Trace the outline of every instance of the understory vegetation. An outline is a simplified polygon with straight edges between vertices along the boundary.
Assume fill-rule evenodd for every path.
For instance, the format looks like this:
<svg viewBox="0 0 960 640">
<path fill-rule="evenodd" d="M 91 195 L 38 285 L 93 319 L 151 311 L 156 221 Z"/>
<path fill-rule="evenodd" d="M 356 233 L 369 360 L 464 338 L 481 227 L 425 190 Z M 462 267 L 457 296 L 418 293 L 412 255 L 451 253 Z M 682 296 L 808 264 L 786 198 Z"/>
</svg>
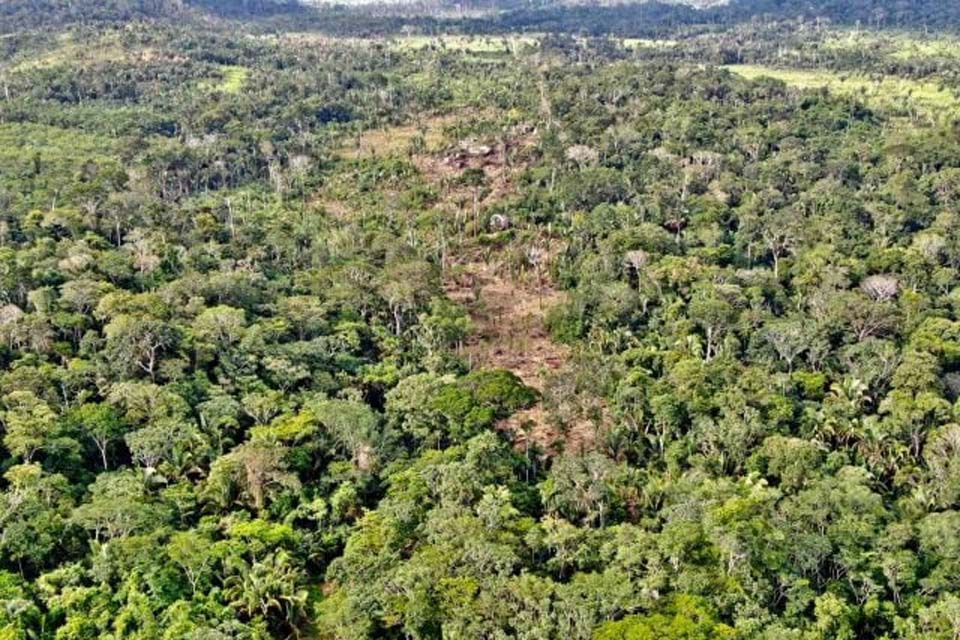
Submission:
<svg viewBox="0 0 960 640">
<path fill-rule="evenodd" d="M 195 3 L 44 3 L 58 28 L 36 28 L 30 2 L 0 10 L 0 19 L 21 21 L 0 42 L 0 640 L 561 639 L 951 640 L 960 634 L 960 65 L 951 39 L 783 20 L 660 29 L 660 34 L 517 33 L 490 17 L 483 33 L 449 33 L 331 33 L 330 29 L 283 29 L 286 3 L 239 3 L 227 17 L 196 22 Z"/>
</svg>

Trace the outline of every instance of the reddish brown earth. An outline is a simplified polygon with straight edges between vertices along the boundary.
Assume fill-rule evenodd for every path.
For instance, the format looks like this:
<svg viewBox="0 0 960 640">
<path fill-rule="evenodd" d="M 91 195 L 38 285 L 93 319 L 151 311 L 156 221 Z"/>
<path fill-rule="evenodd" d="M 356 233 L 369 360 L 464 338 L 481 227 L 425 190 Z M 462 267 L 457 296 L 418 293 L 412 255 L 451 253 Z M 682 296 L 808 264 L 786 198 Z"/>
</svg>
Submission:
<svg viewBox="0 0 960 640">
<path fill-rule="evenodd" d="M 495 253 L 486 260 L 471 259 L 459 265 L 445 283 L 446 294 L 466 307 L 477 330 L 465 347 L 467 355 L 473 367 L 502 368 L 513 372 L 527 385 L 544 393 L 550 375 L 560 372 L 570 359 L 572 349 L 551 339 L 546 327 L 546 317 L 550 310 L 565 301 L 566 294 L 554 286 L 547 277 L 529 272 L 514 278 L 498 260 L 499 255 Z M 578 420 L 561 432 L 541 401 L 534 406 L 516 414 L 501 425 L 519 448 L 534 444 L 550 455 L 563 451 L 584 451 L 591 448 L 596 434 L 596 427 L 589 419 Z"/>
<path fill-rule="evenodd" d="M 526 240 L 542 257 L 542 264 L 519 271 L 508 266 L 528 248 L 516 239 L 499 248 L 481 248 L 473 238 L 467 236 L 449 255 L 444 266 L 444 288 L 447 296 L 465 306 L 477 330 L 464 347 L 471 367 L 501 368 L 513 372 L 527 385 L 543 392 L 550 374 L 561 371 L 571 357 L 570 348 L 552 340 L 545 326 L 548 311 L 565 301 L 566 295 L 549 279 L 549 262 L 562 251 L 559 243 L 548 239 Z M 450 140 L 450 130 L 455 127 L 455 118 L 444 116 L 426 119 L 418 126 L 397 127 L 364 134 L 359 146 L 344 153 L 352 158 L 368 154 L 398 153 L 409 149 L 409 142 L 418 132 L 426 141 L 423 152 L 407 156 L 439 193 L 438 209 L 470 221 L 473 234 L 488 230 L 483 210 L 517 193 L 517 178 L 529 165 L 535 152 L 536 132 L 529 128 L 514 127 L 492 140 Z M 500 426 L 519 448 L 534 444 L 547 453 L 590 449 L 597 428 L 586 420 L 570 425 L 561 433 L 540 401 L 534 406 L 511 417 Z M 480 169 L 486 175 L 482 191 L 458 184 L 456 179 L 467 169 Z M 325 201 L 321 203 L 334 217 L 346 214 L 335 202 Z"/>
</svg>

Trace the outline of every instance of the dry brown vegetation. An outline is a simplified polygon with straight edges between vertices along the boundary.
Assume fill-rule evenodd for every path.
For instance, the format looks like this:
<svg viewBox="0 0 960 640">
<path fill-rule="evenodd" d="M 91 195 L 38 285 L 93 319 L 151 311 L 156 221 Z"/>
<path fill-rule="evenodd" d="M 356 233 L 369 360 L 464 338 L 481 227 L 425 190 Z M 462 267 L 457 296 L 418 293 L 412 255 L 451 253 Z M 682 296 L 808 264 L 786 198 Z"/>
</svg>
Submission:
<svg viewBox="0 0 960 640">
<path fill-rule="evenodd" d="M 557 369 L 566 359 L 569 349 L 551 340 L 545 326 L 545 318 L 549 309 L 563 301 L 566 294 L 553 287 L 549 280 L 532 273 L 516 277 L 506 272 L 503 264 L 497 262 L 497 256 L 491 256 L 488 261 L 478 257 L 459 265 L 446 280 L 446 295 L 467 307 L 478 329 L 477 333 L 468 345 L 468 356 L 473 364 L 511 370 L 528 385 L 542 391 L 544 387 L 542 376 L 545 371 Z"/>
<path fill-rule="evenodd" d="M 496 249 L 481 249 L 467 240 L 451 258 L 445 269 L 445 290 L 449 297 L 465 306 L 478 330 L 467 345 L 467 355 L 472 365 L 510 370 L 530 386 L 541 392 L 545 390 L 548 376 L 561 370 L 570 358 L 570 349 L 552 339 L 546 326 L 547 313 L 565 300 L 566 294 L 555 286 L 550 277 L 550 265 L 562 249 L 561 244 L 548 238 L 527 238 L 519 232 L 516 239 Z M 536 130 L 517 124 L 495 140 L 460 140 L 442 153 L 416 155 L 413 160 L 421 172 L 438 187 L 441 194 L 440 206 L 455 214 L 467 203 L 480 226 L 493 227 L 483 212 L 485 207 L 504 201 L 517 192 L 516 178 L 532 161 L 536 143 Z M 520 448 L 533 444 L 549 453 L 590 448 L 596 428 L 585 421 L 579 421 L 561 430 L 557 428 L 557 420 L 540 403 L 511 417 L 501 425 Z M 483 170 L 485 179 L 483 193 L 455 184 L 454 179 L 468 169 Z M 502 220 L 501 225 L 510 226 L 514 221 Z"/>
<path fill-rule="evenodd" d="M 473 258 L 462 264 L 446 282 L 446 295 L 466 306 L 478 330 L 466 346 L 467 354 L 473 365 L 511 370 L 527 384 L 543 393 L 547 388 L 550 377 L 561 373 L 571 354 L 570 348 L 553 340 L 546 327 L 546 316 L 550 309 L 564 302 L 566 293 L 556 288 L 542 272 L 531 271 L 520 275 L 511 275 L 496 254 L 487 259 Z M 557 417 L 546 410 L 543 401 L 533 407 L 515 414 L 500 426 L 509 433 L 519 448 L 534 444 L 548 453 L 590 449 L 597 427 L 589 420 L 580 418 L 560 429 Z"/>
<path fill-rule="evenodd" d="M 510 219 L 498 221 L 515 235 L 506 242 L 493 247 L 481 245 L 478 237 L 497 230 L 485 211 L 489 206 L 504 202 L 517 193 L 517 178 L 535 159 L 537 132 L 533 127 L 522 125 L 505 126 L 499 135 L 482 137 L 459 137 L 465 118 L 496 118 L 496 114 L 470 112 L 424 117 L 417 123 L 366 131 L 340 149 L 344 158 L 399 156 L 408 158 L 439 195 L 435 207 L 449 216 L 458 216 L 470 230 L 451 250 L 444 263 L 444 288 L 447 296 L 465 306 L 477 330 L 465 346 L 465 354 L 472 367 L 502 368 L 513 372 L 526 384 L 544 393 L 550 376 L 562 372 L 571 355 L 570 348 L 551 339 L 545 320 L 550 310 L 565 301 L 566 294 L 550 280 L 551 263 L 562 250 L 562 244 L 548 238 L 528 235 Z M 560 420 L 541 403 L 515 415 L 501 425 L 519 447 L 534 445 L 549 453 L 590 448 L 597 428 L 590 420 L 578 419 L 559 428 Z M 349 215 L 349 208 L 335 199 L 318 197 L 315 202 L 339 219 Z M 483 188 L 468 186 L 458 179 L 468 170 L 483 171 Z"/>
<path fill-rule="evenodd" d="M 437 150 L 444 140 L 444 127 L 457 119 L 453 116 L 435 116 L 418 123 L 401 125 L 369 130 L 363 132 L 347 146 L 340 151 L 343 156 L 348 158 L 404 156 L 414 151 L 414 141 L 420 136 L 422 147 L 418 152 L 427 153 Z"/>
</svg>

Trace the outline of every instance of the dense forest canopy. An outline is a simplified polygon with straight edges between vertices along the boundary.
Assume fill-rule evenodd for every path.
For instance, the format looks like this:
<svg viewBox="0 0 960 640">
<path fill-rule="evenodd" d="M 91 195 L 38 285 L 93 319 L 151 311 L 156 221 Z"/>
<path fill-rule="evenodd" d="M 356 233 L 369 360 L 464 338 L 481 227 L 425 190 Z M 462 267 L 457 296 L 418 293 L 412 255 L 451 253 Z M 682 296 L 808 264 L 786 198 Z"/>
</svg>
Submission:
<svg viewBox="0 0 960 640">
<path fill-rule="evenodd" d="M 7 0 L 0 4 L 0 33 L 47 26 L 93 23 L 106 24 L 139 19 L 153 19 L 195 22 L 198 28 L 210 28 L 212 19 L 260 19 L 260 24 L 248 24 L 241 28 L 294 30 L 307 29 L 342 35 L 385 35 L 411 29 L 435 33 L 509 33 L 519 31 L 622 36 L 649 36 L 681 28 L 720 29 L 762 21 L 801 20 L 880 28 L 938 29 L 956 31 L 960 22 L 960 5 L 939 0 L 812 0 L 730 0 L 724 3 L 707 0 L 600 2 L 593 0 L 562 2 L 554 0 L 375 0 L 367 3 L 293 0 Z"/>
<path fill-rule="evenodd" d="M 0 4 L 0 355 L 0 640 L 522 639 L 533 640 L 955 640 L 960 629 L 960 60 L 954 3 L 755 3 L 704 10 L 666 5 L 504 7 L 500 12 L 305 6 L 267 0 L 14 0 Z"/>
</svg>

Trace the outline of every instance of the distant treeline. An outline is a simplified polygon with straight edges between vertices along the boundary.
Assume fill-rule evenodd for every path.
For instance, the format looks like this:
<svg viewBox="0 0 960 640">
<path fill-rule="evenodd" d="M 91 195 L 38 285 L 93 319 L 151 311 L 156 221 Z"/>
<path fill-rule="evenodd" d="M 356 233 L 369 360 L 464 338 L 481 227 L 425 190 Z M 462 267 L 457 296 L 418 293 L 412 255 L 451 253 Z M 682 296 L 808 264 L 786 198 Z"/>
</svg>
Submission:
<svg viewBox="0 0 960 640">
<path fill-rule="evenodd" d="M 399 6 L 390 4 L 357 6 L 333 5 L 302 12 L 287 23 L 281 15 L 275 26 L 301 29 L 307 26 L 333 34 L 380 35 L 412 30 L 424 33 L 447 33 L 460 31 L 465 33 L 542 32 L 648 37 L 659 35 L 681 28 L 724 28 L 737 24 L 759 20 L 824 20 L 837 24 L 856 25 L 873 28 L 934 28 L 940 30 L 955 30 L 960 24 L 960 3 L 937 0 L 901 0 L 897 2 L 882 0 L 809 0 L 805 2 L 782 0 L 735 0 L 730 4 L 709 9 L 697 9 L 689 5 L 649 2 L 604 6 L 594 4 L 564 5 L 546 1 L 520 2 L 516 0 L 480 0 L 476 2 L 459 2 L 444 0 L 439 3 L 421 2 Z M 450 14 L 461 9 L 464 17 Z"/>
<path fill-rule="evenodd" d="M 0 4 L 0 33 L 61 24 L 148 19 L 183 18 L 200 13 L 228 18 L 262 20 L 265 28 L 318 30 L 333 34 L 354 35 L 388 34 L 410 29 L 424 33 L 445 32 L 483 33 L 524 32 L 545 32 L 650 37 L 679 28 L 722 27 L 757 20 L 825 20 L 839 24 L 858 24 L 874 28 L 930 28 L 954 30 L 960 25 L 960 3 L 937 0 L 808 0 L 804 3 L 785 0 L 736 0 L 730 4 L 709 9 L 697 9 L 689 5 L 652 2 L 606 6 L 591 4 L 561 6 L 551 1 L 483 0 L 468 2 L 445 0 L 398 4 L 305 6 L 296 0 L 93 0 L 85 3 L 68 0 L 11 0 Z"/>
<path fill-rule="evenodd" d="M 509 8 L 491 17 L 448 21 L 441 28 L 449 28 L 451 21 L 467 32 L 526 31 L 580 33 L 593 35 L 650 36 L 681 27 L 712 26 L 725 27 L 758 19 L 777 20 L 791 19 L 826 20 L 834 23 L 879 28 L 930 28 L 954 30 L 960 25 L 960 3 L 935 0 L 903 0 L 896 2 L 881 0 L 809 0 L 805 2 L 782 0 L 736 0 L 730 4 L 703 10 L 691 6 L 650 2 L 612 6 L 580 5 L 559 6 L 554 3 L 526 3 L 523 7 Z M 407 24 L 412 21 L 424 27 L 437 26 L 435 21 L 407 17 Z M 354 14 L 361 10 L 354 9 L 346 12 Z M 354 18 L 352 25 L 363 24 Z"/>
<path fill-rule="evenodd" d="M 149 19 L 183 19 L 200 12 L 232 18 L 261 18 L 283 14 L 292 15 L 308 11 L 298 0 L 45 0 L 4 0 L 0 5 L 0 33 L 10 33 L 22 30 L 76 24 L 115 22 Z"/>
</svg>

